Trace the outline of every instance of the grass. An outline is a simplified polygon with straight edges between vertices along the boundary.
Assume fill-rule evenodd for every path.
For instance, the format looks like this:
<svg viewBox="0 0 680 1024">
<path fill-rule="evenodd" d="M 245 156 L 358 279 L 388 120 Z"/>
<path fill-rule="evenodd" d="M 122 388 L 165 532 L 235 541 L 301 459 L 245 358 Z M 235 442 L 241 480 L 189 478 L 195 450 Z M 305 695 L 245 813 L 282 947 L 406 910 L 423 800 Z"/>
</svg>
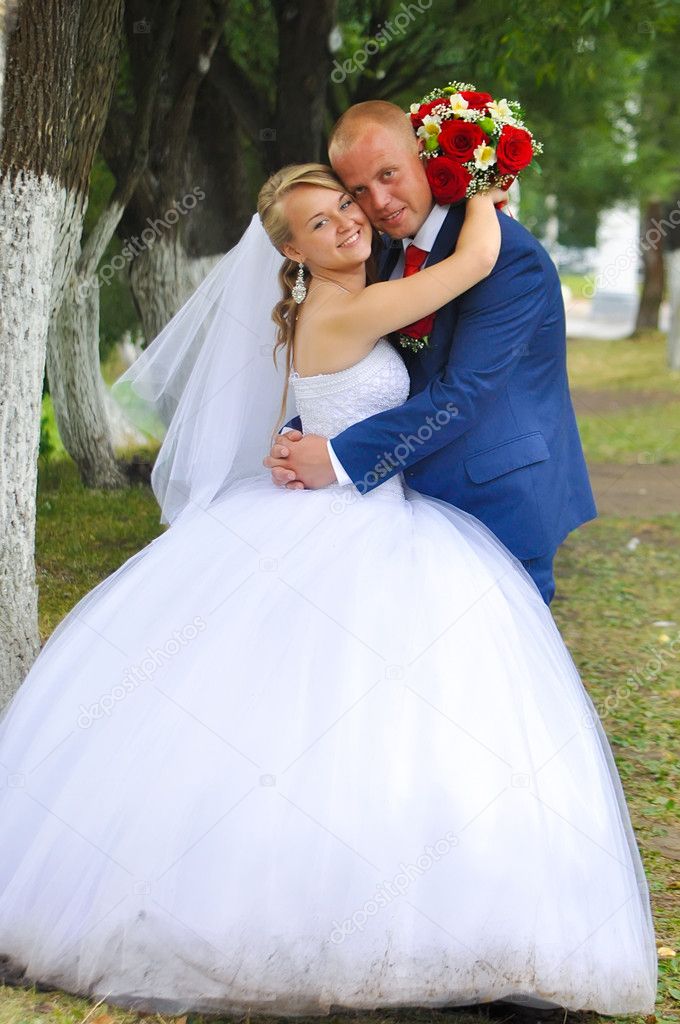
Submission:
<svg viewBox="0 0 680 1024">
<path fill-rule="evenodd" d="M 666 362 L 666 341 L 663 332 L 650 330 L 641 335 L 639 340 L 624 339 L 611 341 L 584 339 L 573 339 L 568 342 L 569 373 L 572 387 L 594 390 L 623 391 L 661 391 L 680 398 L 680 371 L 669 371 Z"/>
<path fill-rule="evenodd" d="M 592 276 L 569 274 L 560 274 L 560 279 L 562 284 L 570 289 L 573 298 L 592 298 Z"/>
<path fill-rule="evenodd" d="M 118 491 L 90 490 L 81 485 L 75 466 L 70 459 L 55 458 L 40 467 L 37 497 L 36 556 L 39 591 L 39 619 L 41 639 L 45 640 L 66 612 L 82 596 L 161 532 L 160 511 L 149 488 L 141 485 Z"/>
<path fill-rule="evenodd" d="M 591 415 L 580 413 L 578 420 L 584 451 L 589 462 L 611 462 L 625 464 L 662 464 L 680 461 L 680 402 L 675 404 L 661 403 L 623 409 L 618 412 L 599 413 Z"/>
<path fill-rule="evenodd" d="M 648 331 L 636 342 L 628 339 L 613 341 L 587 340 L 570 340 L 568 347 L 569 373 L 572 387 L 579 390 L 582 410 L 577 417 L 587 459 L 591 462 L 639 463 L 652 464 L 680 461 L 680 372 L 669 370 L 666 365 L 665 335 L 657 331 Z M 611 399 L 605 409 L 599 409 L 603 397 Z M 588 392 L 597 392 L 592 397 L 592 412 L 589 411 Z"/>
</svg>

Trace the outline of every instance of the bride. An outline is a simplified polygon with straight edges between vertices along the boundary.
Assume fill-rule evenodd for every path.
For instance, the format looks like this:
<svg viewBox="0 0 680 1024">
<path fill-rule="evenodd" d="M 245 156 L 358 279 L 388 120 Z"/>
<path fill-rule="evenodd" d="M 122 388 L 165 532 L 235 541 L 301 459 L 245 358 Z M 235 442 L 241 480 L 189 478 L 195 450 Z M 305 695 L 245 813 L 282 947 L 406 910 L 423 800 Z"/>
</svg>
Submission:
<svg viewBox="0 0 680 1024">
<path fill-rule="evenodd" d="M 0 959 L 8 976 L 142 1010 L 326 1014 L 333 1009 L 477 1004 L 499 999 L 614 1015 L 653 1012 L 656 984 L 656 952 L 647 884 L 619 777 L 602 725 L 539 592 L 519 562 L 473 516 L 406 488 L 398 475 L 360 498 L 351 485 L 314 490 L 278 490 L 262 467 L 286 378 L 294 401 L 306 430 L 327 436 L 366 416 L 406 401 L 409 375 L 386 334 L 429 313 L 490 273 L 501 239 L 492 194 L 472 197 L 455 254 L 410 278 L 363 287 L 371 246 L 371 225 L 327 167 L 301 164 L 275 174 L 260 193 L 259 211 L 244 236 L 114 388 L 120 402 L 167 432 L 151 479 L 168 529 L 80 600 L 51 636 L 0 721 L 0 829 Z M 276 250 L 311 254 L 297 331 L 290 293 L 298 267 Z M 283 369 L 271 360 L 275 333 L 286 357 Z"/>
</svg>

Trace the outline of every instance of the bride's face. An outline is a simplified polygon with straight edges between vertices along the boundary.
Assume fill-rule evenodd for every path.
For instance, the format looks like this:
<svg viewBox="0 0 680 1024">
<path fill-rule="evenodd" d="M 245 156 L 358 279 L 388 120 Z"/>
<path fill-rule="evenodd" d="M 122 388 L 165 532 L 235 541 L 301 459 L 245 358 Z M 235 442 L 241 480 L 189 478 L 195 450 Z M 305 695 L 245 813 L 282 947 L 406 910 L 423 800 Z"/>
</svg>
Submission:
<svg viewBox="0 0 680 1024">
<path fill-rule="evenodd" d="M 354 199 L 345 193 L 310 184 L 305 184 L 292 189 L 283 199 L 284 212 L 291 230 L 291 240 L 282 250 L 291 259 L 305 263 L 313 275 L 316 270 L 346 270 L 365 263 L 371 253 L 372 231 L 370 222 Z"/>
</svg>

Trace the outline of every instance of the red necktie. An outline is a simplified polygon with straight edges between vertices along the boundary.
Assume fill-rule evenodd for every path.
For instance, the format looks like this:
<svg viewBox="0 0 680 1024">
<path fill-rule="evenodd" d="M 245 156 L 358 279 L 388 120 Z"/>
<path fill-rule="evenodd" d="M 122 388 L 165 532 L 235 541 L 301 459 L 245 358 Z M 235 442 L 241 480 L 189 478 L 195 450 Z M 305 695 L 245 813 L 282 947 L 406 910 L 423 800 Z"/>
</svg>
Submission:
<svg viewBox="0 0 680 1024">
<path fill-rule="evenodd" d="M 409 277 L 420 270 L 430 252 L 420 249 L 412 243 L 405 249 L 403 278 Z M 434 314 L 430 314 L 424 318 L 402 328 L 401 334 L 414 338 L 420 338 L 431 333 L 434 323 Z"/>
<path fill-rule="evenodd" d="M 403 277 L 408 277 L 420 270 L 426 258 L 430 253 L 419 248 L 410 242 L 405 252 Z"/>
</svg>

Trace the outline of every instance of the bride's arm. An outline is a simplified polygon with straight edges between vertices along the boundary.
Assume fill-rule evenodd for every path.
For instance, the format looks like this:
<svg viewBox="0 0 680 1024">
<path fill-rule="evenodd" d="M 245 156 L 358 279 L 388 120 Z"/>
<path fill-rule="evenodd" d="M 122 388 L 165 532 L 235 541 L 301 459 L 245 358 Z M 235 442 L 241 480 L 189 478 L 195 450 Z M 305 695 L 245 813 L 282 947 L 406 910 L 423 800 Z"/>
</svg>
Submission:
<svg viewBox="0 0 680 1024">
<path fill-rule="evenodd" d="M 416 321 L 440 308 L 490 274 L 496 262 L 500 250 L 501 232 L 494 203 L 507 198 L 499 189 L 484 193 L 479 193 L 467 200 L 464 222 L 453 254 L 431 267 L 427 267 L 409 277 L 371 285 L 355 295 L 345 296 L 327 314 L 326 328 L 346 339 L 350 337 L 372 343 L 379 337 Z"/>
</svg>

